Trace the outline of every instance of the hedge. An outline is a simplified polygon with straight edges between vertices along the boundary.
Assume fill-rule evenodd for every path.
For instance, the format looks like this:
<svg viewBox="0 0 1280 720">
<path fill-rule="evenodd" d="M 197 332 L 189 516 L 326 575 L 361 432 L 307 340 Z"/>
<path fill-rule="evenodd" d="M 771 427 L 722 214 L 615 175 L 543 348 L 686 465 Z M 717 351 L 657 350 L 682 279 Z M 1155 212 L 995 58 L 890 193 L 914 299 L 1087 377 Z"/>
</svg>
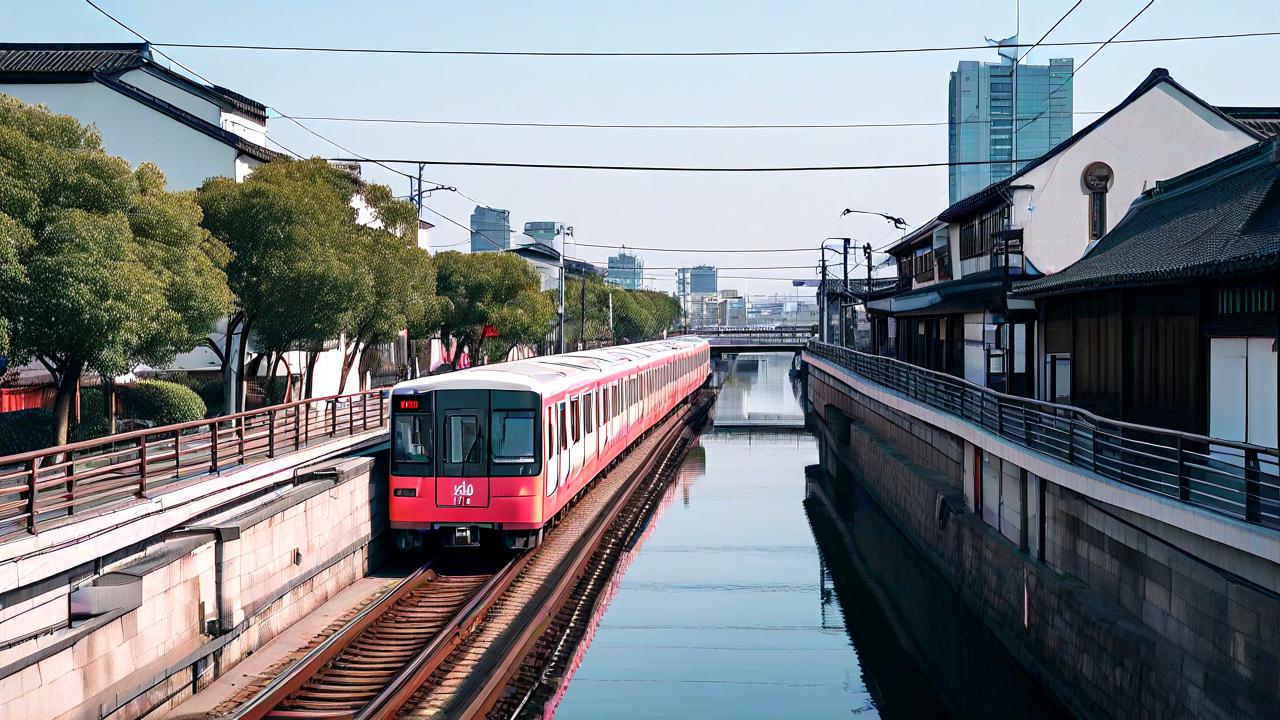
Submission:
<svg viewBox="0 0 1280 720">
<path fill-rule="evenodd" d="M 14 454 L 19 454 L 49 447 L 53 424 L 53 412 L 46 408 L 31 409 L 0 413 L 0 456 Z"/>
<path fill-rule="evenodd" d="M 196 392 L 181 384 L 160 380 L 142 380 L 130 385 L 119 388 L 128 416 L 134 419 L 148 421 L 158 426 L 189 422 L 205 418 L 207 409 L 204 402 Z"/>
</svg>

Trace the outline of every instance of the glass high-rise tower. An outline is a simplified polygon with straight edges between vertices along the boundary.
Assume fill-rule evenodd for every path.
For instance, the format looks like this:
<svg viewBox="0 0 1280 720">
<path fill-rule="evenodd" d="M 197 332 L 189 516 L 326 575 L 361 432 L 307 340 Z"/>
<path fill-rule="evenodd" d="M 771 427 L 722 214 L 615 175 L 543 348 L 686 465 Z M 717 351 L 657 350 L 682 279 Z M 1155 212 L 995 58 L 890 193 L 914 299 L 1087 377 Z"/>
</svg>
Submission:
<svg viewBox="0 0 1280 720">
<path fill-rule="evenodd" d="M 1073 59 L 1051 59 L 1048 65 L 1017 64 L 1015 84 L 1013 49 L 1007 54 L 1002 50 L 1000 63 L 961 61 L 949 78 L 949 162 L 1008 161 L 982 165 L 953 166 L 949 168 L 949 196 L 952 204 L 1015 173 L 1015 160 L 1031 161 L 1072 135 L 1073 89 L 1069 81 L 1073 68 Z M 1014 136 L 1016 130 L 1016 159 Z"/>
<path fill-rule="evenodd" d="M 508 210 L 481 206 L 477 206 L 470 217 L 471 243 L 471 252 L 488 252 L 508 250 L 511 246 L 511 239 L 510 214 Z"/>
<path fill-rule="evenodd" d="M 643 284 L 643 274 L 644 262 L 636 256 L 623 251 L 616 255 L 608 258 L 608 267 L 606 275 L 606 282 L 627 289 L 640 289 Z"/>
</svg>

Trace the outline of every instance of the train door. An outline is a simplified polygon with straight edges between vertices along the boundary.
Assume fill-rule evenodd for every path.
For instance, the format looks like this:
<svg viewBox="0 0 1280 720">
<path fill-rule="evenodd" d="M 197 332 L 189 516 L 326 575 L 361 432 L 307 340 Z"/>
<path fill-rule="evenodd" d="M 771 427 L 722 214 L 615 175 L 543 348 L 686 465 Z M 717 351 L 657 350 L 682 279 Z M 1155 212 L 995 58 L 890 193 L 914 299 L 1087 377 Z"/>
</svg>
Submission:
<svg viewBox="0 0 1280 720">
<path fill-rule="evenodd" d="M 595 406 L 597 393 L 593 390 L 582 395 L 583 451 L 584 456 L 583 467 L 587 467 L 595 458 L 598 450 L 598 440 L 596 410 Z"/>
<path fill-rule="evenodd" d="M 566 485 L 571 474 L 571 458 L 569 452 L 568 411 L 566 401 L 561 401 L 557 404 L 558 420 L 557 432 L 559 439 L 558 461 L 559 473 L 558 485 L 562 486 Z"/>
<path fill-rule="evenodd" d="M 559 436 L 557 432 L 556 409 L 554 405 L 545 408 L 546 440 L 547 445 L 546 454 L 546 464 L 544 472 L 546 486 L 545 491 L 546 496 L 551 497 L 558 488 L 561 476 L 559 466 L 560 457 L 559 444 Z"/>
<path fill-rule="evenodd" d="M 436 505 L 442 507 L 489 507 L 489 483 L 487 475 L 487 452 L 488 392 L 483 390 L 442 390 L 436 392 L 437 423 L 438 473 L 436 484 Z"/>
</svg>

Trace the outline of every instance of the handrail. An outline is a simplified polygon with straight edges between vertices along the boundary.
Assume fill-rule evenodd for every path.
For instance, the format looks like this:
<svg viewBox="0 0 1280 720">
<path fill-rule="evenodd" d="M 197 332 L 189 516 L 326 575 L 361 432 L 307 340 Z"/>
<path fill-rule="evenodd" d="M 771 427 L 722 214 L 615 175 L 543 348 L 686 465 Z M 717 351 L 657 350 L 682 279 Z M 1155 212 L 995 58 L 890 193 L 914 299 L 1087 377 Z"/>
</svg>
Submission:
<svg viewBox="0 0 1280 720">
<path fill-rule="evenodd" d="M 888 357 L 872 355 L 830 344 L 810 340 L 806 350 L 921 403 L 976 424 L 1010 442 L 1120 482 L 1248 522 L 1280 529 L 1280 451 L 1267 447 L 1101 417 L 1081 408 L 1005 394 L 959 378 Z"/>
<path fill-rule="evenodd" d="M 353 393 L 300 400 L 229 415 L 145 429 L 0 457 L 0 537 L 21 529 L 33 534 L 49 523 L 83 511 L 110 509 L 223 470 L 296 452 L 319 441 L 353 435 L 386 426 L 385 387 Z"/>
</svg>

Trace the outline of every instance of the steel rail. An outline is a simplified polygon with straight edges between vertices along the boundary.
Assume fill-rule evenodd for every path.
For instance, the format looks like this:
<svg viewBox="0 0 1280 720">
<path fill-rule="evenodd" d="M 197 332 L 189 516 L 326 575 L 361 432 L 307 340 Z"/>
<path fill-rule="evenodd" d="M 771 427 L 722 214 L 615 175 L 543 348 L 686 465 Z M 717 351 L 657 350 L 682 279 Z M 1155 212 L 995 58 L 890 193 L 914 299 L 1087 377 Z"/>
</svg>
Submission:
<svg viewBox="0 0 1280 720">
<path fill-rule="evenodd" d="M 275 677 L 254 696 L 225 717 L 229 720 L 260 720 L 296 692 L 321 669 L 341 654 L 346 647 L 417 587 L 436 577 L 429 561 L 398 582 L 380 598 L 361 610 L 339 629 Z"/>
</svg>

